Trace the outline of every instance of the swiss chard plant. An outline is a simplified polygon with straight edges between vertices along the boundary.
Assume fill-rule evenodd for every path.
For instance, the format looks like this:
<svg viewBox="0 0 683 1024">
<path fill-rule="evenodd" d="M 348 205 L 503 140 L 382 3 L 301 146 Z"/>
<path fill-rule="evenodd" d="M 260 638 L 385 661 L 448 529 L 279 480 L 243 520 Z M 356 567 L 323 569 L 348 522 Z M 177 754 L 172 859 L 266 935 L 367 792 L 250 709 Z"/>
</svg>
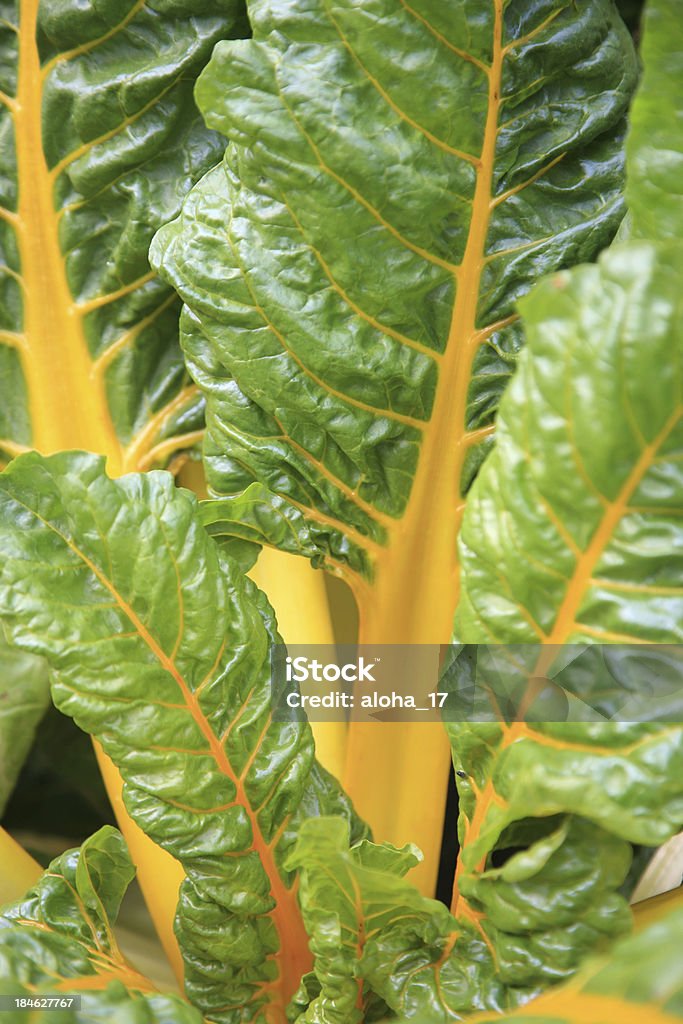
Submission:
<svg viewBox="0 0 683 1024">
<path fill-rule="evenodd" d="M 320 764 L 309 723 L 273 718 L 269 654 L 280 633 L 272 605 L 247 574 L 262 546 L 278 548 L 348 582 L 358 606 L 362 642 L 535 644 L 539 676 L 567 643 L 680 644 L 683 403 L 683 104 L 683 26 L 674 0 L 651 0 L 646 12 L 641 86 L 631 37 L 611 0 L 249 0 L 179 0 L 91 4 L 23 0 L 2 10 L 2 372 L 4 472 L 0 476 L 0 613 L 7 635 L 0 783 L 8 793 L 46 696 L 94 739 L 126 843 L 108 826 L 37 875 L 28 857 L 0 832 L 6 906 L 0 914 L 0 994 L 21 1020 L 42 996 L 59 997 L 62 1019 L 357 1024 L 375 1021 L 665 1021 L 683 1018 L 682 911 L 650 910 L 645 929 L 632 936 L 633 849 L 661 847 L 683 827 L 683 726 L 669 723 L 452 722 L 425 726 L 354 725 L 342 737 L 348 763 L 340 781 Z M 164 995 L 121 954 L 113 924 L 136 867 L 184 993 Z M 445 749 L 453 759 L 460 796 L 458 860 L 451 909 L 433 899 L 434 857 L 416 887 L 417 846 L 439 847 L 444 806 L 435 782 Z M 204 464 L 211 497 L 201 502 L 172 476 L 200 439 L 205 408 Z"/>
</svg>

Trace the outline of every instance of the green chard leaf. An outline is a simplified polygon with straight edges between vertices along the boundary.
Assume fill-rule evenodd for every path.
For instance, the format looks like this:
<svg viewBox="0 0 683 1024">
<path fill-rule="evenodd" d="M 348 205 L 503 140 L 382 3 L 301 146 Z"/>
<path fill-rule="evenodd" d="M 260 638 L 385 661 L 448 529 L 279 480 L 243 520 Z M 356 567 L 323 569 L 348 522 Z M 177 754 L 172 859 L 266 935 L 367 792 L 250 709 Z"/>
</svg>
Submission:
<svg viewBox="0 0 683 1024">
<path fill-rule="evenodd" d="M 0 612 L 16 645 L 46 657 L 53 671 L 53 695 L 57 706 L 98 738 L 123 773 L 127 809 L 147 833 L 182 863 L 187 876 L 181 890 L 176 930 L 185 960 L 187 995 L 210 1018 L 217 1021 L 278 1020 L 311 962 L 298 904 L 294 873 L 283 864 L 305 817 L 335 813 L 351 821 L 355 839 L 365 834 L 335 782 L 316 762 L 308 724 L 272 722 L 270 702 L 270 643 L 277 637 L 272 611 L 254 585 L 226 560 L 200 523 L 195 496 L 175 487 L 170 474 L 157 472 L 108 479 L 102 457 L 65 452 L 48 458 L 29 453 L 15 460 L 0 477 L 0 540 L 4 557 L 0 572 Z"/>
<path fill-rule="evenodd" d="M 460 1019 L 461 1015 L 485 1007 L 499 1009 L 515 999 L 515 994 L 506 992 L 496 976 L 495 964 L 485 943 L 470 924 L 459 926 L 443 904 L 422 896 L 402 875 L 416 863 L 415 848 L 397 849 L 387 844 L 378 845 L 365 841 L 350 848 L 348 827 L 341 819 L 321 819 L 304 822 L 290 864 L 301 869 L 300 897 L 306 927 L 310 934 L 318 992 L 297 1020 L 302 1024 L 358 1024 L 371 1018 L 367 1012 L 380 1000 L 390 1011 L 420 1017 L 423 1013 L 432 1024 Z"/>
<path fill-rule="evenodd" d="M 45 1019 L 70 1024 L 87 1020 L 164 1021 L 179 1024 L 200 1024 L 202 1016 L 178 996 L 155 993 L 153 985 L 130 965 L 121 954 L 113 930 L 123 896 L 135 873 L 121 834 L 107 825 L 84 843 L 80 849 L 69 850 L 52 862 L 36 885 L 22 899 L 0 911 L 0 995 L 34 997 L 46 992 L 52 995 L 78 995 L 83 1002 L 80 1010 L 61 1009 L 47 1012 Z M 5 1014 L 9 1024 L 14 1021 L 44 1019 L 41 1012 L 18 1009 Z"/>
<path fill-rule="evenodd" d="M 178 344 L 178 301 L 150 269 L 147 253 L 155 229 L 177 214 L 188 188 L 218 160 L 223 147 L 219 135 L 205 128 L 192 98 L 194 82 L 218 40 L 247 32 L 241 0 L 157 0 L 153 5 L 135 0 L 106 0 L 98 4 L 64 3 L 59 0 L 6 0 L 0 3 L 0 384 L 0 452 L 6 460 L 31 445 L 45 452 L 66 448 L 88 448 L 107 455 L 112 473 L 164 464 L 178 451 L 198 443 L 203 423 L 203 400 L 187 376 Z"/>
<path fill-rule="evenodd" d="M 528 342 L 514 380 L 501 405 L 497 444 L 473 488 L 460 539 L 464 591 L 455 624 L 457 636 L 469 643 L 529 645 L 528 676 L 554 677 L 562 660 L 561 644 L 632 643 L 681 643 L 681 453 L 683 442 L 683 318 L 680 246 L 629 241 L 611 248 L 595 267 L 584 267 L 549 278 L 520 303 Z M 634 721 L 557 722 L 449 723 L 455 763 L 468 777 L 461 780 L 460 857 L 456 916 L 477 920 L 496 948 L 503 977 L 551 979 L 573 971 L 587 951 L 628 926 L 625 902 L 617 893 L 629 867 L 630 843 L 657 846 L 679 830 L 683 821 L 683 726 L 644 721 L 642 714 Z M 520 846 L 528 849 L 495 871 L 492 858 Z M 521 884 L 515 872 L 521 856 L 526 866 Z"/>
<path fill-rule="evenodd" d="M 680 505 L 683 483 L 680 453 L 683 442 L 683 307 L 680 245 L 631 242 L 616 246 L 602 256 L 598 267 L 584 267 L 547 279 L 522 302 L 528 349 L 501 410 L 497 445 L 473 491 L 461 537 L 464 589 L 457 622 L 458 636 L 470 643 L 681 643 L 683 637 L 679 581 L 682 569 Z"/>
<path fill-rule="evenodd" d="M 679 910 L 668 915 L 636 936 L 619 942 L 604 958 L 593 960 L 569 983 L 557 988 L 515 1011 L 502 1015 L 478 1014 L 468 1019 L 470 1024 L 502 1024 L 509 1020 L 521 1024 L 638 1024 L 668 1024 L 683 1019 L 683 966 L 679 955 L 683 937 L 683 912 Z M 430 1017 L 411 1018 L 411 1024 L 432 1024 Z"/>
<path fill-rule="evenodd" d="M 473 488 L 460 539 L 464 586 L 455 631 L 467 643 L 538 645 L 524 669 L 531 676 L 556 676 L 566 644 L 677 644 L 681 642 L 681 521 L 683 422 L 682 248 L 668 237 L 679 205 L 678 185 L 653 170 L 665 118 L 674 155 L 683 71 L 678 13 L 663 0 L 649 6 L 644 45 L 646 72 L 635 106 L 628 165 L 632 239 L 613 246 L 596 265 L 551 276 L 520 302 L 528 342 L 513 383 L 501 404 L 497 444 Z M 551 953 L 545 967 L 572 966 L 599 937 L 624 927 L 623 901 L 615 894 L 627 867 L 629 843 L 657 846 L 680 829 L 683 818 L 683 726 L 646 720 L 641 711 L 635 721 L 545 722 L 449 725 L 456 763 L 469 776 L 462 781 L 457 915 L 474 915 L 513 969 L 507 950 L 513 936 L 531 958 L 545 917 L 553 937 L 541 941 Z M 519 857 L 529 878 L 542 879 L 544 850 L 554 845 L 554 898 L 532 903 L 517 894 Z M 576 879 L 590 847 L 594 875 L 605 874 L 601 889 L 584 905 Z M 660 63 L 670 75 L 663 109 L 653 103 Z M 526 849 L 496 870 L 493 854 L 520 846 Z M 649 657 L 664 671 L 665 652 L 641 649 L 640 662 Z M 628 661 L 615 677 L 628 697 Z M 557 916 L 559 892 L 576 894 Z M 577 830 L 593 834 L 589 842 L 570 843 Z M 610 694 L 605 706 L 612 715 L 619 702 Z M 663 190 L 661 205 L 654 200 L 653 183 Z M 641 240 L 649 232 L 657 241 Z"/>
<path fill-rule="evenodd" d="M 0 630 L 0 814 L 1 816 L 32 743 L 37 728 L 50 703 L 50 694 L 46 663 L 42 660 L 8 645 Z"/>
<path fill-rule="evenodd" d="M 649 3 L 643 45 L 646 72 L 634 108 L 627 166 L 631 240 L 614 245 L 594 267 L 583 267 L 548 278 L 519 303 L 528 342 L 515 378 L 501 405 L 497 445 L 473 487 L 460 538 L 464 588 L 455 627 L 459 638 L 468 643 L 538 645 L 522 667 L 530 677 L 559 675 L 566 645 L 637 644 L 613 674 L 623 692 L 600 696 L 609 719 L 643 678 L 642 669 L 649 658 L 655 676 L 667 677 L 666 647 L 649 651 L 641 644 L 681 644 L 683 385 L 683 247 L 670 238 L 680 220 L 680 185 L 670 172 L 683 149 L 680 99 L 683 82 L 680 12 L 667 0 Z M 624 927 L 624 906 L 616 891 L 626 871 L 629 843 L 657 846 L 679 831 L 683 822 L 683 729 L 678 715 L 664 724 L 643 712 L 638 715 L 616 714 L 615 721 L 450 724 L 455 762 L 469 776 L 462 779 L 457 916 L 476 917 L 503 959 L 504 970 L 515 969 L 509 950 L 513 939 L 531 962 L 539 939 L 546 950 L 546 970 L 573 966 L 600 938 Z M 518 894 L 520 856 L 529 881 L 544 878 L 543 856 L 550 843 L 556 868 L 542 899 L 535 903 Z M 605 877 L 588 904 L 581 897 L 582 860 L 584 871 Z M 524 849 L 497 870 L 503 850 Z M 640 671 L 630 677 L 629 661 L 640 662 Z M 593 839 L 571 843 L 578 830 Z"/>
<path fill-rule="evenodd" d="M 301 536 L 298 549 L 350 580 L 374 641 L 447 641 L 456 600 L 455 537 L 464 495 L 489 440 L 501 393 L 509 379 L 522 338 L 514 303 L 541 273 L 591 258 L 611 239 L 623 215 L 621 131 L 636 72 L 631 40 L 613 5 L 605 0 L 494 0 L 445 6 L 441 1 L 253 0 L 248 5 L 254 39 L 220 44 L 197 85 L 197 99 L 209 125 L 229 137 L 225 160 L 192 190 L 178 219 L 155 236 L 151 262 L 186 302 L 181 329 L 189 370 L 208 401 L 208 429 L 204 455 L 213 494 L 234 497 L 256 483 L 290 508 L 289 523 Z M 282 503 L 268 516 L 263 503 L 238 509 L 262 540 L 291 550 L 297 546 L 282 525 Z M 411 588 L 422 623 L 406 622 L 405 594 Z M 224 533 L 230 533 L 232 505 L 226 502 Z"/>
</svg>

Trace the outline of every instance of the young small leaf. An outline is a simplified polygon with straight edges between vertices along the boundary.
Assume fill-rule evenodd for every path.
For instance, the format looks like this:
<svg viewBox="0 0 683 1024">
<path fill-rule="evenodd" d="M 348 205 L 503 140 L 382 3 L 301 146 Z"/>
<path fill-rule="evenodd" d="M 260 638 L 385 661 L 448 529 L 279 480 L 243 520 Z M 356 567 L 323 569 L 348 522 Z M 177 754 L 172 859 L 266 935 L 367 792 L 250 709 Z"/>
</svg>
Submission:
<svg viewBox="0 0 683 1024">
<path fill-rule="evenodd" d="M 48 1022 L 57 1012 L 63 1022 L 102 1019 L 138 1019 L 151 1022 L 172 1021 L 176 1024 L 199 1024 L 201 1016 L 178 996 L 154 993 L 154 986 L 125 960 L 118 947 L 113 928 L 123 896 L 134 875 L 134 869 L 121 834 L 107 825 L 86 841 L 80 849 L 69 850 L 53 861 L 38 882 L 22 899 L 0 911 L 0 995 L 31 999 L 42 995 L 78 995 L 83 1003 L 81 1010 L 60 1009 L 49 1011 Z M 17 1008 L 9 1020 L 20 1020 L 43 1015 L 34 1010 Z"/>
<path fill-rule="evenodd" d="M 517 993 L 504 991 L 487 945 L 467 921 L 460 927 L 442 904 L 421 895 L 403 876 L 416 862 L 415 850 L 363 842 L 349 848 L 348 826 L 342 820 L 320 819 L 304 822 L 290 863 L 301 869 L 301 904 L 315 959 L 314 971 L 317 984 L 307 1009 L 296 1019 L 303 1024 L 359 1024 L 367 1018 L 379 999 L 390 1011 L 416 1017 L 426 1013 L 430 1022 L 444 1024 L 482 1007 L 499 1008 L 515 1002 Z"/>
</svg>

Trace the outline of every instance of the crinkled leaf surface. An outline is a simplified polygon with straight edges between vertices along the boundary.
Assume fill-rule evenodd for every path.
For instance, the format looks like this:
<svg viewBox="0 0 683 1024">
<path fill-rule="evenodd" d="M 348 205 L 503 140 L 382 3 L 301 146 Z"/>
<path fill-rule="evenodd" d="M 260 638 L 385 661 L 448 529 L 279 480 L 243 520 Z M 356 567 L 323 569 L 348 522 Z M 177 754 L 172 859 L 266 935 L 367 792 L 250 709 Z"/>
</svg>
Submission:
<svg viewBox="0 0 683 1024">
<path fill-rule="evenodd" d="M 48 1020 L 58 1014 L 62 1024 L 94 1019 L 150 1022 L 171 1021 L 181 1024 L 199 1024 L 202 1017 L 178 996 L 155 993 L 151 983 L 126 962 L 118 947 L 113 928 L 123 896 L 134 875 L 134 869 L 121 834 L 108 825 L 86 841 L 81 848 L 68 851 L 52 862 L 36 885 L 23 898 L 0 911 L 0 995 L 31 997 L 43 993 L 80 996 L 83 1002 L 81 1010 L 49 1011 Z M 41 1015 L 19 1010 L 7 1014 L 8 1021 L 31 1019 Z"/>
<path fill-rule="evenodd" d="M 462 530 L 463 596 L 455 626 L 460 637 L 474 643 L 538 644 L 529 676 L 552 676 L 558 643 L 681 643 L 681 452 L 683 448 L 683 348 L 680 246 L 633 242 L 616 245 L 594 266 L 551 277 L 521 303 L 529 344 L 500 410 L 498 443 L 474 487 Z M 543 974 L 568 968 L 601 934 L 623 927 L 623 906 L 614 891 L 624 877 L 625 840 L 656 846 L 678 830 L 683 819 L 683 726 L 653 722 L 451 724 L 456 763 L 469 777 L 461 782 L 462 807 L 458 914 L 477 915 L 512 971 L 533 961 L 538 932 L 545 929 Z M 519 900 L 513 878 L 491 869 L 492 851 L 521 845 L 514 831 L 524 825 L 523 844 L 538 852 L 549 815 L 556 815 L 567 836 L 558 838 L 550 894 L 534 905 Z M 592 898 L 577 876 L 585 870 L 596 879 L 606 871 Z"/>
<path fill-rule="evenodd" d="M 468 642 L 525 643 L 637 642 L 681 643 L 681 525 L 678 513 L 683 485 L 680 454 L 683 443 L 683 344 L 680 247 L 633 243 L 618 245 L 603 256 L 598 267 L 586 267 L 548 279 L 522 303 L 530 355 L 522 361 L 503 412 L 498 445 L 488 461 L 482 482 L 475 487 L 462 534 L 464 593 L 458 616 L 458 633 Z"/>
<path fill-rule="evenodd" d="M 631 241 L 613 247 L 598 264 L 551 277 L 520 302 L 528 343 L 515 380 L 502 403 L 498 444 L 474 486 L 461 537 L 464 588 L 455 630 L 468 643 L 538 644 L 535 654 L 520 667 L 531 677 L 554 677 L 563 653 L 554 645 L 635 644 L 613 676 L 626 698 L 644 670 L 629 678 L 628 662 L 636 662 L 642 643 L 677 644 L 681 642 L 681 449 L 683 445 L 683 333 L 681 329 L 681 248 L 676 242 Z M 609 721 L 450 725 L 456 763 L 463 772 L 458 914 L 477 915 L 498 948 L 509 944 L 509 932 L 520 933 L 527 950 L 546 905 L 551 912 L 556 898 L 535 905 L 515 899 L 520 867 L 531 877 L 551 844 L 560 873 L 556 880 L 577 907 L 546 945 L 549 965 L 572 962 L 601 922 L 620 920 L 614 889 L 623 873 L 624 840 L 657 846 L 678 830 L 683 819 L 683 730 L 679 724 L 657 724 L 657 713 L 615 717 L 620 701 L 614 693 L 598 695 Z M 649 4 L 644 47 L 646 69 L 629 144 L 629 193 L 633 214 L 629 232 L 665 240 L 676 221 L 680 186 L 670 172 L 680 148 L 680 13 L 666 0 Z M 588 917 L 580 915 L 581 887 L 570 879 L 583 857 L 567 843 L 575 829 L 593 829 L 594 865 L 613 862 L 602 891 L 594 894 Z M 522 846 L 524 850 L 496 870 L 493 855 Z M 665 653 L 649 653 L 641 647 L 641 659 L 666 659 Z M 668 151 L 656 162 L 666 131 Z"/>
<path fill-rule="evenodd" d="M 315 959 L 315 972 L 319 991 L 297 1021 L 319 1024 L 353 1024 L 368 1019 L 367 1008 L 379 997 L 391 1011 L 439 1022 L 451 1021 L 482 1007 L 500 1008 L 517 999 L 518 993 L 504 991 L 487 945 L 468 922 L 460 928 L 443 904 L 424 897 L 402 876 L 415 862 L 414 850 L 364 842 L 349 848 L 348 828 L 341 820 L 320 819 L 305 822 L 291 862 L 301 868 L 301 904 Z"/>
<path fill-rule="evenodd" d="M 36 729 L 50 703 L 50 694 L 46 663 L 40 659 L 9 646 L 0 632 L 0 816 L 3 811 L 34 738 Z"/>
<path fill-rule="evenodd" d="M 190 371 L 209 401 L 209 431 L 205 451 L 210 485 L 217 494 L 237 495 L 256 482 L 289 506 L 306 555 L 311 544 L 328 568 L 349 578 L 366 609 L 383 623 L 381 642 L 390 642 L 389 621 L 402 641 L 448 639 L 455 599 L 455 534 L 464 492 L 478 463 L 521 340 L 514 303 L 539 273 L 589 258 L 611 238 L 622 215 L 620 127 L 636 74 L 631 43 L 611 1 L 504 0 L 446 5 L 439 0 L 371 0 L 360 5 L 352 0 L 255 0 L 248 4 L 254 40 L 220 44 L 199 81 L 196 96 L 208 123 L 230 139 L 224 161 L 191 191 L 179 219 L 156 235 L 151 261 L 185 299 L 184 347 Z M 271 544 L 283 544 L 281 504 L 268 517 L 262 505 L 254 507 L 253 529 Z M 409 579 L 422 621 L 415 629 L 405 621 L 404 581 Z M 367 596 L 371 577 L 378 591 Z"/>
<path fill-rule="evenodd" d="M 31 445 L 45 452 L 81 446 L 108 455 L 113 472 L 165 463 L 175 451 L 196 443 L 202 423 L 202 400 L 186 374 L 178 345 L 178 303 L 171 291 L 150 270 L 146 252 L 155 229 L 178 212 L 184 193 L 220 157 L 220 137 L 205 128 L 192 99 L 193 84 L 217 40 L 247 31 L 240 0 L 108 0 L 95 4 L 56 0 L 6 0 L 0 4 L 0 393 L 0 450 L 6 458 Z"/>
<path fill-rule="evenodd" d="M 271 721 L 269 644 L 276 636 L 272 611 L 251 582 L 225 560 L 199 522 L 195 496 L 174 486 L 171 475 L 157 472 L 109 480 L 100 457 L 67 452 L 46 459 L 32 453 L 15 460 L 0 478 L 3 563 L 0 572 L 0 610 L 17 645 L 46 656 L 52 667 L 54 701 L 83 728 L 96 735 L 123 773 L 127 808 L 144 830 L 183 864 L 187 878 L 182 887 L 176 929 L 185 961 L 187 994 L 211 1019 L 281 1021 L 286 1004 L 311 962 L 296 897 L 294 874 L 282 866 L 303 818 L 322 813 L 351 817 L 348 803 L 333 780 L 316 765 L 308 725 Z M 364 831 L 354 822 L 354 836 Z"/>
<path fill-rule="evenodd" d="M 470 1019 L 473 1024 L 500 1024 L 508 1020 L 523 1024 L 629 1024 L 664 1024 L 683 1019 L 683 969 L 680 956 L 680 948 L 683 941 L 683 912 L 676 911 L 636 936 L 620 942 L 606 957 L 593 961 L 571 982 L 557 988 L 515 1011 L 502 1015 L 478 1014 Z M 416 1024 L 431 1024 L 431 1017 L 414 1018 Z"/>
</svg>

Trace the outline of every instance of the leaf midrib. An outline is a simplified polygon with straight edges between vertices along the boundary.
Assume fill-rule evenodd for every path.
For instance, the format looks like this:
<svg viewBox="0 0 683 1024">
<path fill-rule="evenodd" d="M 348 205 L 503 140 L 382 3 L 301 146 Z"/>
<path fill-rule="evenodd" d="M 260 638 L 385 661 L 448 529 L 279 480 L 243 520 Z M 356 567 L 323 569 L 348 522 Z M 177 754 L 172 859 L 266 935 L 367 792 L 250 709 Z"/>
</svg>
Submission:
<svg viewBox="0 0 683 1024">
<path fill-rule="evenodd" d="M 459 588 L 456 542 L 464 507 L 459 486 L 467 452 L 480 436 L 480 431 L 468 431 L 466 423 L 467 401 L 473 361 L 483 336 L 476 322 L 481 277 L 485 263 L 485 248 L 492 207 L 492 189 L 498 131 L 503 63 L 508 48 L 503 47 L 503 0 L 493 0 L 494 17 L 491 66 L 484 69 L 489 82 L 487 110 L 480 156 L 475 158 L 476 178 L 468 236 L 461 264 L 451 268 L 456 292 L 446 347 L 441 362 L 432 414 L 424 432 L 417 469 L 404 515 L 390 529 L 390 543 L 376 558 L 377 575 L 368 609 L 361 609 L 362 643 L 440 643 L 449 641 Z"/>
</svg>

